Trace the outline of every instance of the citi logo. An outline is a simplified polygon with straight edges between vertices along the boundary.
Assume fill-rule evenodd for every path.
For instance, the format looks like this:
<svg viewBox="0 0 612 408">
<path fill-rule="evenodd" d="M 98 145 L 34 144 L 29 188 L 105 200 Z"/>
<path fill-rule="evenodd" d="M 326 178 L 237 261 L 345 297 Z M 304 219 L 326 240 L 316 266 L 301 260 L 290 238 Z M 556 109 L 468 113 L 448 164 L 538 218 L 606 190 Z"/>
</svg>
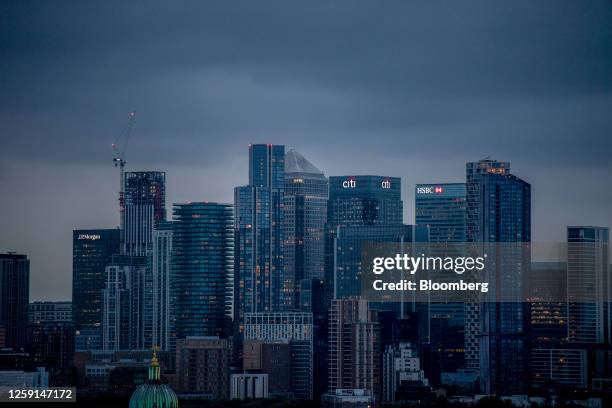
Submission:
<svg viewBox="0 0 612 408">
<path fill-rule="evenodd" d="M 345 188 L 355 188 L 356 186 L 356 181 L 354 177 L 349 177 L 348 179 L 342 182 L 342 187 Z"/>
<path fill-rule="evenodd" d="M 429 186 L 425 187 L 418 187 L 417 190 L 417 194 L 441 194 L 444 192 L 444 188 L 441 186 Z"/>
<path fill-rule="evenodd" d="M 391 187 L 391 181 L 388 179 L 386 179 L 381 182 L 381 187 L 384 189 L 390 189 Z"/>
</svg>

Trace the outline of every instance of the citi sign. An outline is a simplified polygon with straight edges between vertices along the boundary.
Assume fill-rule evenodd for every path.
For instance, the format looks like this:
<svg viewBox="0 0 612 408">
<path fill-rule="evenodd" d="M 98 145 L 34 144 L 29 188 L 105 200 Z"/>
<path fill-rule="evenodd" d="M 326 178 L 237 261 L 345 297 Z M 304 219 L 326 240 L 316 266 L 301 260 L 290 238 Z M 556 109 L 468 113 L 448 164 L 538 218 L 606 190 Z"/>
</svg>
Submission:
<svg viewBox="0 0 612 408">
<path fill-rule="evenodd" d="M 429 186 L 425 187 L 418 187 L 417 190 L 417 194 L 441 194 L 444 192 L 444 188 L 441 186 Z"/>
<path fill-rule="evenodd" d="M 356 188 L 357 187 L 356 178 L 354 177 L 350 177 L 348 178 L 342 182 L 342 187 L 346 189 L 352 188 Z M 389 179 L 386 179 L 382 180 L 380 185 L 382 189 L 390 189 L 391 187 L 391 182 Z"/>
<path fill-rule="evenodd" d="M 342 183 L 342 187 L 345 188 L 355 188 L 356 186 L 356 179 L 353 177 L 349 177 L 348 179 L 343 181 Z"/>
</svg>

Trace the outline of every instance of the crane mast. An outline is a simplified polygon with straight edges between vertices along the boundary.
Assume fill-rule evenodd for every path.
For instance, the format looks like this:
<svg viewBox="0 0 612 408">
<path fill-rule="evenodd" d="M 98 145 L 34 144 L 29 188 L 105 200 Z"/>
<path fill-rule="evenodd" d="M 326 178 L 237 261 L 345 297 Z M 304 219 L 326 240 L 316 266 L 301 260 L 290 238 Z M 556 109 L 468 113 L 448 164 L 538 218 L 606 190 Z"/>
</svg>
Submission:
<svg viewBox="0 0 612 408">
<path fill-rule="evenodd" d="M 113 159 L 114 166 L 119 168 L 119 196 L 120 218 L 120 246 L 122 253 L 124 249 L 125 213 L 124 170 L 126 162 L 125 159 L 125 155 L 136 117 L 136 111 L 129 112 L 127 123 L 121 134 L 117 137 L 116 141 L 112 145 L 113 150 L 115 155 Z"/>
</svg>

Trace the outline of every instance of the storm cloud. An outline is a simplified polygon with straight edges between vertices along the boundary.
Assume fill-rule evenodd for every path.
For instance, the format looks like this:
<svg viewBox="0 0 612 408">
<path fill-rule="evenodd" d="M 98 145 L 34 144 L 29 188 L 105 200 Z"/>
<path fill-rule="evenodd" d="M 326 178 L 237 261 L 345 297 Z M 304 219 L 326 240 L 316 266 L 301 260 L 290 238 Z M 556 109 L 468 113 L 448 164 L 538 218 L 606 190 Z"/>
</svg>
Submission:
<svg viewBox="0 0 612 408">
<path fill-rule="evenodd" d="M 247 143 L 268 142 L 292 146 L 329 175 L 376 173 L 402 177 L 406 223 L 414 222 L 412 189 L 415 183 L 463 180 L 466 162 L 488 156 L 512 162 L 513 172 L 533 184 L 533 240 L 563 240 L 566 224 L 612 225 L 612 194 L 608 187 L 612 169 L 612 3 L 605 1 L 465 1 L 458 3 L 438 1 L 356 1 L 114 2 L 2 2 L 0 8 L 0 249 L 27 253 L 32 259 L 32 299 L 70 298 L 72 228 L 113 227 L 118 223 L 117 195 L 118 181 L 110 146 L 126 123 L 128 111 L 137 110 L 137 121 L 126 157 L 129 170 L 161 169 L 168 172 L 168 203 L 189 200 L 232 201 L 232 188 L 247 181 Z"/>
</svg>

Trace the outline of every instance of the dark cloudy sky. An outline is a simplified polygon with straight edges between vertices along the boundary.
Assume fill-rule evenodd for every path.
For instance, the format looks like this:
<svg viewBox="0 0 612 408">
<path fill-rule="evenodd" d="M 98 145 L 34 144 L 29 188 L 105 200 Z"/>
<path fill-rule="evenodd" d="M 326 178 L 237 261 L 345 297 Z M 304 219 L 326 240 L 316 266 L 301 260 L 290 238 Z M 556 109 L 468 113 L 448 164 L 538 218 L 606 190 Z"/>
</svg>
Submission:
<svg viewBox="0 0 612 408">
<path fill-rule="evenodd" d="M 533 184 L 533 240 L 540 241 L 564 240 L 566 224 L 612 225 L 612 2 L 608 1 L 331 1 L 253 1 L 135 2 L 117 1 L 33 2 L 20 0 L 0 2 L 0 251 L 26 252 L 31 258 L 31 299 L 69 299 L 71 295 L 71 232 L 73 228 L 114 227 L 118 222 L 117 196 L 118 180 L 110 145 L 124 126 L 130 109 L 139 113 L 126 157 L 129 170 L 165 170 L 168 182 L 168 202 L 204 200 L 231 201 L 233 187 L 247 181 L 247 143 L 272 142 L 295 148 L 329 175 L 372 173 L 402 177 L 406 223 L 414 222 L 413 185 L 419 182 L 463 181 L 465 162 L 489 156 L 512 162 L 513 172 Z"/>
</svg>

